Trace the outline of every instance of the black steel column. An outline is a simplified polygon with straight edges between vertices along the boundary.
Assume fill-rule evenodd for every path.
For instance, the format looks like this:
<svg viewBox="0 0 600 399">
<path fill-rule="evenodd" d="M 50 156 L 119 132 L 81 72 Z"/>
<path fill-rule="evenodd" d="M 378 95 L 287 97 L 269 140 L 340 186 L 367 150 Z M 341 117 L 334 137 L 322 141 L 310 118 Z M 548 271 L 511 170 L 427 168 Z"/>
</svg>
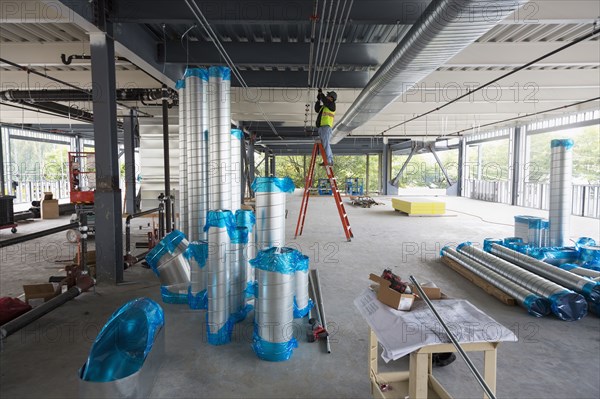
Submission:
<svg viewBox="0 0 600 399">
<path fill-rule="evenodd" d="M 135 156 L 137 129 L 137 111 L 132 109 L 130 113 L 129 117 L 125 118 L 123 126 L 124 130 L 124 144 L 125 166 L 126 201 L 126 213 L 130 215 L 137 213 L 136 204 L 136 199 Z"/>
<path fill-rule="evenodd" d="M 172 224 L 171 205 L 170 180 L 169 137 L 168 103 L 168 93 L 167 86 L 163 85 L 162 111 L 163 121 L 163 137 L 164 159 L 165 196 L 165 206 L 166 228 L 168 234 L 171 230 Z"/>
<path fill-rule="evenodd" d="M 276 176 L 276 160 L 275 155 L 273 152 L 271 155 L 271 160 L 269 164 L 271 177 L 272 176 Z"/>
<path fill-rule="evenodd" d="M 118 147 L 117 138 L 117 120 L 114 42 L 112 32 L 112 24 L 105 21 L 101 10 L 99 26 L 107 33 L 96 33 L 90 34 L 90 39 L 93 91 L 94 136 L 95 142 L 96 177 L 97 185 L 95 195 L 95 219 L 97 263 L 97 278 L 100 283 L 118 283 L 123 281 L 123 242 L 121 192 L 119 185 Z"/>
<path fill-rule="evenodd" d="M 3 137 L 3 133 L 0 129 L 0 196 L 4 196 L 5 194 L 5 186 L 4 167 L 4 150 Z"/>
<path fill-rule="evenodd" d="M 512 169 L 511 196 L 511 205 L 518 205 L 519 192 L 520 180 L 524 178 L 521 172 L 522 165 L 521 164 L 521 159 L 522 151 L 521 145 L 522 141 L 521 134 L 521 128 L 517 126 L 514 128 L 513 139 L 513 165 L 511 165 Z"/>
<path fill-rule="evenodd" d="M 458 179 L 457 196 L 463 196 L 462 193 L 464 185 L 464 181 L 466 169 L 466 142 L 464 138 L 461 138 L 458 150 Z"/>
<path fill-rule="evenodd" d="M 250 187 L 254 181 L 256 176 L 255 165 L 255 154 L 254 139 L 254 135 L 250 133 L 250 137 L 248 143 L 247 154 L 248 163 L 249 179 L 248 186 Z M 251 189 L 249 189 L 250 197 L 254 197 L 253 193 Z"/>
<path fill-rule="evenodd" d="M 264 164 L 265 172 L 264 170 L 265 176 L 266 177 L 270 176 L 269 175 L 270 169 L 269 164 L 270 160 L 270 156 L 267 149 L 264 152 Z"/>
<path fill-rule="evenodd" d="M 369 154 L 366 154 L 366 166 L 365 185 L 365 190 L 364 188 L 365 195 L 368 195 L 369 191 Z"/>
<path fill-rule="evenodd" d="M 391 172 L 391 156 L 390 145 L 386 142 L 384 142 L 383 147 L 381 158 L 381 167 L 382 189 L 382 195 L 388 195 L 388 191 L 389 179 Z"/>
</svg>

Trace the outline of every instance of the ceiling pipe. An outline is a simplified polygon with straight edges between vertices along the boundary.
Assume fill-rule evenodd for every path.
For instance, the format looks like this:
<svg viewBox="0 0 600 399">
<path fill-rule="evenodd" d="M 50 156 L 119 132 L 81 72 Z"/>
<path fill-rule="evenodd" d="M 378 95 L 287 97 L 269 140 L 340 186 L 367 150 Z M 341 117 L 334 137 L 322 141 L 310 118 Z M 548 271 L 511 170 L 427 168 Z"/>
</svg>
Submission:
<svg viewBox="0 0 600 399">
<path fill-rule="evenodd" d="M 63 89 L 55 90 L 8 90 L 0 92 L 0 100 L 16 102 L 21 101 L 35 102 L 38 101 L 60 101 L 81 102 L 93 100 L 93 96 L 91 91 L 87 91 Z M 146 89 L 135 88 L 131 89 L 117 89 L 116 96 L 118 101 L 155 101 L 162 100 L 162 89 Z M 176 102 L 178 98 L 177 93 L 173 90 L 169 90 L 169 98 Z"/>
<path fill-rule="evenodd" d="M 508 15 L 527 2 L 527 0 L 497 0 L 493 2 L 482 2 L 478 0 L 433 0 L 415 24 L 400 42 L 335 126 L 331 140 L 332 145 L 337 143 L 351 132 L 362 126 L 379 113 L 414 85 L 429 75 L 487 32 Z"/>
</svg>

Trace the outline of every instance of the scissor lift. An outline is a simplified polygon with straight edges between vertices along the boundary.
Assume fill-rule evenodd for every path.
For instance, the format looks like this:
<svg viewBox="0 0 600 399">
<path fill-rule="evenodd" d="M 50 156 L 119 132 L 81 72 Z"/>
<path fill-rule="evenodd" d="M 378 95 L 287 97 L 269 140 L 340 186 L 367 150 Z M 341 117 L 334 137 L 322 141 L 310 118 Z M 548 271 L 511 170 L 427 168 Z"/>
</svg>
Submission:
<svg viewBox="0 0 600 399">
<path fill-rule="evenodd" d="M 96 172 L 95 153 L 91 152 L 69 152 L 69 171 L 70 193 L 70 200 L 75 206 L 76 213 L 71 216 L 71 221 L 73 222 L 79 219 L 80 215 L 84 212 L 87 216 L 88 234 L 94 235 L 95 231 L 94 195 L 96 186 Z M 71 242 L 77 242 L 79 235 L 79 230 L 72 229 L 67 231 L 67 239 Z"/>
</svg>

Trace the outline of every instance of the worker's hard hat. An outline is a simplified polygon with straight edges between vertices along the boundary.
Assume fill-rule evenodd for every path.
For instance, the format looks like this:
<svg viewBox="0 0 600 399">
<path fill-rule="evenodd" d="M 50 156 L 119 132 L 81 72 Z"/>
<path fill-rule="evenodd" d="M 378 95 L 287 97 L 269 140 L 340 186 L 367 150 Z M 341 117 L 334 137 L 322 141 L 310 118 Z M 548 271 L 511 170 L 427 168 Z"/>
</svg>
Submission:
<svg viewBox="0 0 600 399">
<path fill-rule="evenodd" d="M 334 91 L 330 91 L 332 92 L 327 92 L 327 97 L 332 97 L 335 102 L 337 99 L 337 93 Z"/>
</svg>

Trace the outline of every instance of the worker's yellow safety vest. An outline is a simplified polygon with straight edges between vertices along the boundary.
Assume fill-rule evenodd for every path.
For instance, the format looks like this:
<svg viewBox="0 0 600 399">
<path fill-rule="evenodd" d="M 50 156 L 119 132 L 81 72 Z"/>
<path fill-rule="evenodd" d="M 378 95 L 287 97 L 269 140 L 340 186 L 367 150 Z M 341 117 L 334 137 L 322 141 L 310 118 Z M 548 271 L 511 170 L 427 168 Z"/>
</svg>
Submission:
<svg viewBox="0 0 600 399">
<path fill-rule="evenodd" d="M 331 111 L 328 107 L 324 106 L 322 106 L 321 111 L 322 109 L 321 121 L 320 125 L 323 126 L 328 126 L 333 127 L 334 118 L 335 114 L 335 111 Z"/>
</svg>

